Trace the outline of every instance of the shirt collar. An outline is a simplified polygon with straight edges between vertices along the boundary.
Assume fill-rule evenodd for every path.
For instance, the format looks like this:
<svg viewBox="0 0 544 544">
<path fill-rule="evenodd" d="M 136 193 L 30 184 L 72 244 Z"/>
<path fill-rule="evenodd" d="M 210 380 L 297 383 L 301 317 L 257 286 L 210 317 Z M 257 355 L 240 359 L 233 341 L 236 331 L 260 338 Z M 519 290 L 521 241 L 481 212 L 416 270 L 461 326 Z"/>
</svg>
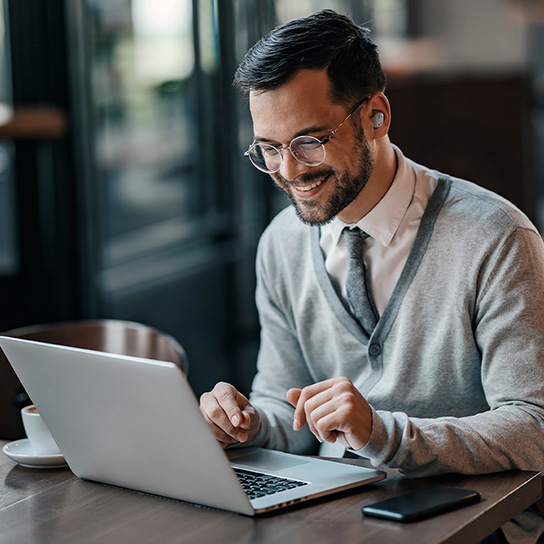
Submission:
<svg viewBox="0 0 544 544">
<path fill-rule="evenodd" d="M 389 246 L 395 235 L 412 199 L 415 187 L 415 173 L 398 147 L 393 146 L 397 157 L 397 170 L 392 183 L 386 194 L 371 211 L 355 224 L 347 224 L 338 217 L 334 218 L 332 222 L 322 227 L 322 235 L 326 234 L 331 235 L 334 245 L 337 244 L 345 227 L 353 227 L 357 226 L 367 233 L 385 247 Z"/>
</svg>

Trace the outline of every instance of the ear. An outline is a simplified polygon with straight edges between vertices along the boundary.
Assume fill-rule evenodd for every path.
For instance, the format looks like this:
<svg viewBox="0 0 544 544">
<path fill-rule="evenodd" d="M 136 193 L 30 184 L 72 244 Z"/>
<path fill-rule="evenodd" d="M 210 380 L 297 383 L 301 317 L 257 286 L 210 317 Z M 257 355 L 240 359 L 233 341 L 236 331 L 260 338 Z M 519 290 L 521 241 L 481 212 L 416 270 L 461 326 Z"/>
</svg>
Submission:
<svg viewBox="0 0 544 544">
<path fill-rule="evenodd" d="M 369 105 L 368 109 L 365 108 L 363 115 L 368 119 L 364 126 L 365 132 L 369 138 L 381 138 L 386 135 L 387 135 L 391 121 L 391 110 L 389 102 L 385 95 L 380 92 L 373 94 L 369 100 Z"/>
</svg>

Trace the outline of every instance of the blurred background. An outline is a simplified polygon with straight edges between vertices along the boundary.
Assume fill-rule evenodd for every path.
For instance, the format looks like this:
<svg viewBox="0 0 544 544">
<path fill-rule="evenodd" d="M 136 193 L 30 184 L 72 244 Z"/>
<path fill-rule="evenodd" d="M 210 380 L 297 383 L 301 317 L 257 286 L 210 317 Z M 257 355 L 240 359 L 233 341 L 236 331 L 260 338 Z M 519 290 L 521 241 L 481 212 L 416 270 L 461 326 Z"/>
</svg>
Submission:
<svg viewBox="0 0 544 544">
<path fill-rule="evenodd" d="M 226 379 L 247 393 L 253 377 L 260 332 L 254 302 L 254 257 L 259 236 L 272 217 L 287 204 L 265 175 L 253 168 L 243 154 L 253 136 L 247 103 L 232 85 L 233 73 L 249 47 L 277 24 L 326 8 L 337 9 L 372 29 L 389 81 L 387 94 L 393 107 L 392 140 L 413 160 L 489 187 L 517 204 L 542 230 L 544 217 L 544 0 L 334 0 L 0 0 L 0 331 L 31 324 L 90 318 L 119 318 L 142 322 L 173 334 L 187 350 L 190 361 L 189 379 L 197 395 Z"/>
</svg>

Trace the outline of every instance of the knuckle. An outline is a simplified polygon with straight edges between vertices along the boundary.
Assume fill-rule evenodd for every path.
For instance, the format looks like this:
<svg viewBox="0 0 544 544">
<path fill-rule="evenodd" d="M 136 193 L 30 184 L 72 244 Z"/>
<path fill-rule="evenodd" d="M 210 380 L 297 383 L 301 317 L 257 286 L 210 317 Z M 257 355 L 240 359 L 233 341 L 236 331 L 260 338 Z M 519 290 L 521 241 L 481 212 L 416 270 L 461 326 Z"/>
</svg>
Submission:
<svg viewBox="0 0 544 544">
<path fill-rule="evenodd" d="M 347 423 L 353 422 L 357 415 L 357 411 L 353 405 L 349 405 L 345 410 L 345 419 Z"/>
<path fill-rule="evenodd" d="M 231 391 L 230 390 L 232 386 L 231 385 L 227 383 L 222 381 L 223 382 L 219 382 L 213 387 L 213 392 L 217 394 L 224 394 L 224 392 L 229 391 Z"/>
<path fill-rule="evenodd" d="M 322 419 L 315 422 L 315 426 L 317 430 L 321 433 L 327 432 L 327 426 L 324 421 L 323 419 Z"/>
<path fill-rule="evenodd" d="M 211 407 L 207 411 L 209 418 L 215 421 L 220 419 L 223 412 L 223 411 L 219 406 L 216 405 Z"/>
<path fill-rule="evenodd" d="M 234 391 L 235 391 L 233 387 L 227 384 L 225 384 L 229 386 L 227 386 L 217 391 L 216 396 L 220 401 L 227 401 L 234 398 Z"/>
<path fill-rule="evenodd" d="M 340 394 L 340 398 L 345 402 L 351 403 L 354 401 L 355 397 L 353 391 L 349 389 L 344 389 L 346 390 L 342 390 Z"/>
<path fill-rule="evenodd" d="M 301 405 L 300 413 L 304 414 L 306 417 L 310 418 L 313 411 L 313 408 L 311 404 L 311 401 L 306 401 L 302 407 Z"/>
<path fill-rule="evenodd" d="M 301 391 L 301 392 L 298 399 L 298 404 L 304 404 L 308 396 L 307 387 L 304 387 Z"/>
<path fill-rule="evenodd" d="M 229 400 L 231 397 L 232 399 L 232 395 L 231 395 L 225 391 L 223 391 L 217 395 L 217 400 L 222 403 Z"/>
<path fill-rule="evenodd" d="M 305 407 L 310 403 L 314 397 L 313 389 L 311 389 L 311 386 L 306 386 L 308 387 L 303 388 L 299 398 L 298 404 Z"/>
<path fill-rule="evenodd" d="M 344 377 L 339 377 L 336 382 L 337 386 L 344 390 L 350 388 L 351 386 L 351 382 L 348 378 Z"/>
<path fill-rule="evenodd" d="M 345 392 L 340 395 L 339 399 L 345 413 L 351 416 L 355 413 L 357 408 L 356 397 L 350 392 Z"/>
</svg>

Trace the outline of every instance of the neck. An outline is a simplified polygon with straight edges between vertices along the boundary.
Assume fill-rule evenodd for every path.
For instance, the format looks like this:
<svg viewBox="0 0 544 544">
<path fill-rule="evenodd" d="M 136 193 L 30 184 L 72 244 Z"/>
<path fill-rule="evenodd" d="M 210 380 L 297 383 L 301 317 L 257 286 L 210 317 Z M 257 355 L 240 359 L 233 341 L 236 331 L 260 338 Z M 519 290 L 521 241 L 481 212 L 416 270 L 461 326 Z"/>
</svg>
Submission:
<svg viewBox="0 0 544 544">
<path fill-rule="evenodd" d="M 380 142 L 379 148 L 375 155 L 375 164 L 374 169 L 367 183 L 361 192 L 352 203 L 338 214 L 338 217 L 347 223 L 356 223 L 365 216 L 380 202 L 391 186 L 397 170 L 397 159 L 396 154 L 387 137 L 387 142 Z"/>
</svg>

